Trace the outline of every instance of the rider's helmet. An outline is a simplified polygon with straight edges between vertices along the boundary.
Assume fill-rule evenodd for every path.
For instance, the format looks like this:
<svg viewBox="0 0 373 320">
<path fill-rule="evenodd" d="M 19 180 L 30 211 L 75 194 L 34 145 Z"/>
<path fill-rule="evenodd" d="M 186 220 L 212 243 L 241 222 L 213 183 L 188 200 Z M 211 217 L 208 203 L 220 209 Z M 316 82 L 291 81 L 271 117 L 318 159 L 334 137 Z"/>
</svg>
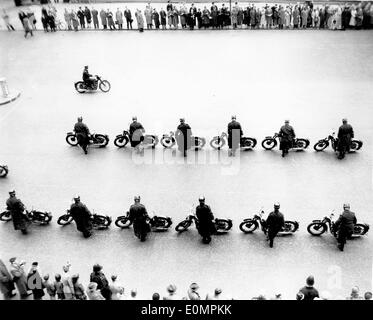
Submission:
<svg viewBox="0 0 373 320">
<path fill-rule="evenodd" d="M 289 124 L 290 121 L 287 119 L 285 120 L 285 124 Z"/>
<path fill-rule="evenodd" d="M 87 65 L 83 67 L 85 68 L 83 69 L 88 69 L 88 65 Z"/>
<path fill-rule="evenodd" d="M 236 120 L 236 116 L 234 115 L 232 115 L 231 118 L 232 120 Z"/>
<path fill-rule="evenodd" d="M 82 116 L 80 116 L 77 118 L 78 122 L 82 122 L 83 119 Z"/>
<path fill-rule="evenodd" d="M 274 204 L 274 208 L 280 208 L 280 203 L 279 202 L 275 202 Z"/>
<path fill-rule="evenodd" d="M 133 116 L 132 119 L 133 121 L 137 121 L 137 116 Z"/>
<path fill-rule="evenodd" d="M 343 205 L 343 209 L 350 209 L 350 204 L 346 203 L 344 204 Z"/>
<path fill-rule="evenodd" d="M 9 195 L 15 195 L 16 192 L 15 189 L 12 189 L 9 191 Z"/>
<path fill-rule="evenodd" d="M 183 123 L 185 122 L 185 118 L 180 118 L 180 122 Z"/>
<path fill-rule="evenodd" d="M 347 122 L 347 118 L 343 118 L 342 121 L 343 124 L 346 124 Z"/>
<path fill-rule="evenodd" d="M 73 198 L 74 201 L 79 200 L 80 200 L 80 195 L 79 194 L 75 194 Z"/>
<path fill-rule="evenodd" d="M 135 201 L 140 201 L 141 197 L 139 195 L 135 195 L 137 196 L 134 196 L 134 201 L 137 202 Z"/>
<path fill-rule="evenodd" d="M 201 202 L 204 202 L 205 200 L 205 198 L 202 194 L 199 198 L 200 203 Z"/>
</svg>

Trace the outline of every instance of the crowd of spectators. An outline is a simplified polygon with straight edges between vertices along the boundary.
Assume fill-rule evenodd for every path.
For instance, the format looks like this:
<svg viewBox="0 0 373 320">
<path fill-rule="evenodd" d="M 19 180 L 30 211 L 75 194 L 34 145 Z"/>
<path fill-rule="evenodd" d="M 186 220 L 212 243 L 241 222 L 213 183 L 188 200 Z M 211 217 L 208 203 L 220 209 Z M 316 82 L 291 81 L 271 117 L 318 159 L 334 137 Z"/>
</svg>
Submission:
<svg viewBox="0 0 373 320">
<path fill-rule="evenodd" d="M 52 2 L 41 8 L 41 21 L 44 31 L 97 29 L 112 30 L 132 29 L 135 18 L 138 30 L 151 29 L 241 29 L 330 29 L 334 30 L 357 29 L 368 29 L 373 28 L 373 6 L 371 2 L 349 3 L 338 5 L 328 3 L 314 5 L 310 0 L 304 3 L 276 4 L 249 4 L 244 6 L 237 2 L 232 3 L 231 11 L 228 4 L 222 3 L 217 4 L 213 2 L 208 6 L 204 4 L 174 4 L 169 0 L 165 8 L 161 7 L 159 11 L 148 2 L 144 10 L 137 9 L 133 12 L 125 6 L 121 8 L 98 9 L 94 7 L 72 5 L 71 7 L 65 6 L 62 12 L 57 13 L 56 7 Z M 25 12 L 19 12 L 23 28 L 35 30 L 37 21 L 32 11 L 29 7 Z M 3 9 L 3 19 L 9 31 L 14 30 L 9 14 Z"/>
<path fill-rule="evenodd" d="M 79 274 L 72 272 L 71 264 L 67 262 L 61 269 L 61 272 L 51 276 L 47 273 L 42 273 L 38 262 L 33 262 L 27 273 L 25 269 L 26 262 L 14 257 L 9 260 L 9 267 L 0 259 L 0 290 L 6 300 L 14 298 L 27 299 L 32 296 L 34 300 L 132 300 L 138 299 L 137 289 L 127 289 L 120 282 L 117 275 L 111 275 L 110 280 L 108 280 L 101 265 L 95 264 L 90 275 L 87 287 L 81 283 Z M 177 289 L 176 284 L 169 284 L 165 289 L 165 293 L 154 292 L 151 297 L 141 297 L 142 300 L 218 300 L 230 299 L 223 294 L 222 288 L 215 288 L 213 292 L 202 295 L 199 290 L 199 285 L 193 281 L 186 290 L 182 291 Z M 336 300 L 340 299 L 355 300 L 372 300 L 372 292 L 367 291 L 362 296 L 358 287 L 353 287 L 349 296 L 345 297 L 332 297 L 329 292 L 325 291 L 319 292 L 314 286 L 315 278 L 311 275 L 307 277 L 305 286 L 300 288 L 294 296 L 295 300 Z M 264 294 L 259 294 L 251 300 L 282 300 L 282 296 L 280 292 L 276 292 L 273 296 L 267 296 Z"/>
</svg>

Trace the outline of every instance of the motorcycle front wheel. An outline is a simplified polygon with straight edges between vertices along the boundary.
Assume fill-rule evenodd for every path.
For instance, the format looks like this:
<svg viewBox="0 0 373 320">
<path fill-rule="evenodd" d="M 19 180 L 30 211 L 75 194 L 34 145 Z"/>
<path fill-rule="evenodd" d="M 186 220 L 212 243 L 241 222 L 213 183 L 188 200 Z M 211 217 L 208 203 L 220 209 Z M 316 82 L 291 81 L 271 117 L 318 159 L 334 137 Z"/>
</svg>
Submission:
<svg viewBox="0 0 373 320">
<path fill-rule="evenodd" d="M 307 230 L 311 235 L 315 236 L 319 236 L 326 232 L 327 228 L 327 227 L 324 223 L 320 222 L 314 222 L 310 224 L 309 224 L 307 228 Z"/>
<path fill-rule="evenodd" d="M 362 142 L 357 140 L 352 140 L 351 142 L 350 149 L 351 151 L 355 151 L 359 150 L 362 146 Z"/>
<path fill-rule="evenodd" d="M 33 210 L 33 211 L 30 212 L 30 217 L 32 221 L 42 224 L 47 224 L 52 220 L 52 216 L 46 212 L 42 212 Z"/>
<path fill-rule="evenodd" d="M 96 134 L 95 137 L 95 141 L 94 145 L 95 144 L 99 147 L 106 147 L 109 142 L 109 139 L 104 135 L 100 134 Z"/>
<path fill-rule="evenodd" d="M 67 135 L 66 137 L 66 141 L 69 145 L 73 146 L 77 146 L 78 145 L 78 141 L 75 135 Z"/>
<path fill-rule="evenodd" d="M 86 91 L 85 85 L 84 82 L 80 81 L 78 82 L 76 82 L 74 86 L 75 86 L 76 91 L 79 93 L 85 93 Z"/>
<path fill-rule="evenodd" d="M 354 230 L 353 235 L 364 235 L 368 232 L 369 228 L 369 226 L 364 224 L 357 224 L 354 226 Z"/>
<path fill-rule="evenodd" d="M 225 144 L 226 143 L 224 139 L 219 137 L 215 137 L 210 141 L 210 145 L 213 149 L 218 150 L 220 150 Z"/>
<path fill-rule="evenodd" d="M 114 141 L 115 146 L 117 146 L 119 148 L 125 147 L 128 143 L 129 141 L 128 137 L 123 135 L 123 136 L 116 137 Z"/>
<path fill-rule="evenodd" d="M 301 138 L 297 139 L 295 147 L 297 148 L 306 149 L 309 145 L 309 140 Z"/>
<path fill-rule="evenodd" d="M 322 151 L 328 147 L 329 143 L 328 141 L 322 140 L 318 142 L 313 146 L 314 150 L 318 152 Z"/>
<path fill-rule="evenodd" d="M 72 216 L 68 214 L 65 214 L 63 215 L 58 218 L 57 223 L 58 225 L 62 225 L 62 226 L 70 224 L 73 220 L 73 217 Z"/>
<path fill-rule="evenodd" d="M 298 230 L 299 226 L 300 225 L 296 222 L 290 221 L 285 221 L 285 225 L 283 231 L 286 232 L 292 232 L 292 233 Z"/>
<path fill-rule="evenodd" d="M 242 232 L 247 233 L 251 233 L 255 231 L 258 227 L 258 223 L 256 221 L 252 220 L 247 220 L 249 221 L 243 221 L 239 226 L 239 228 Z"/>
<path fill-rule="evenodd" d="M 120 228 L 128 228 L 132 225 L 132 221 L 127 217 L 118 217 L 115 222 L 115 225 Z"/>
<path fill-rule="evenodd" d="M 185 220 L 181 222 L 175 227 L 175 229 L 177 232 L 181 232 L 185 231 L 191 226 L 191 222 L 187 220 Z"/>
<path fill-rule="evenodd" d="M 243 149 L 250 148 L 254 148 L 256 146 L 257 142 L 257 140 L 253 138 L 242 138 L 240 144 L 242 149 L 243 147 Z"/>
<path fill-rule="evenodd" d="M 160 143 L 161 141 L 162 146 L 165 148 L 172 148 L 175 144 L 176 141 L 173 137 L 165 136 L 163 138 L 162 136 Z"/>
<path fill-rule="evenodd" d="M 111 219 L 108 217 L 99 215 L 95 215 L 92 222 L 95 228 L 100 229 L 105 229 L 109 227 L 111 223 Z"/>
<path fill-rule="evenodd" d="M 153 135 L 146 135 L 144 138 L 144 139 L 143 143 L 148 146 L 149 146 L 154 149 L 158 143 L 159 141 L 158 137 Z"/>
<path fill-rule="evenodd" d="M 270 138 L 267 138 L 262 141 L 262 147 L 267 150 L 272 150 L 275 146 L 276 148 L 277 142 L 275 139 Z"/>
<path fill-rule="evenodd" d="M 206 139 L 201 137 L 195 137 L 194 140 L 195 143 L 194 150 L 200 150 L 204 147 L 206 143 Z"/>
<path fill-rule="evenodd" d="M 109 81 L 105 80 L 102 80 L 99 85 L 100 90 L 106 93 L 106 92 L 110 91 L 111 87 L 111 83 L 110 85 Z"/>
<path fill-rule="evenodd" d="M 2 178 L 6 177 L 8 173 L 8 169 L 6 167 L 0 166 L 0 177 Z"/>
<path fill-rule="evenodd" d="M 1 212 L 0 215 L 0 220 L 3 221 L 8 222 L 6 221 L 11 221 L 12 219 L 12 217 L 10 211 L 3 211 L 5 212 Z"/>
</svg>

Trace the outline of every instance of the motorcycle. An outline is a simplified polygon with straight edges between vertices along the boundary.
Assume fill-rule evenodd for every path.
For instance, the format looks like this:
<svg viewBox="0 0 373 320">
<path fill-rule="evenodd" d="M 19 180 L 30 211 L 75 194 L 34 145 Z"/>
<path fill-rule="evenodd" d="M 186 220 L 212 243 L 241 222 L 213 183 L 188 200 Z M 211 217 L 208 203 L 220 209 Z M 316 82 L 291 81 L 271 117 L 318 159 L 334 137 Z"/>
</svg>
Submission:
<svg viewBox="0 0 373 320">
<path fill-rule="evenodd" d="M 324 139 L 318 141 L 314 146 L 314 150 L 318 152 L 322 151 L 328 147 L 330 143 L 335 153 L 337 150 L 339 141 L 334 130 L 330 135 Z M 353 152 L 361 149 L 363 143 L 362 141 L 353 139 L 351 142 L 350 147 L 350 151 Z"/>
<path fill-rule="evenodd" d="M 87 86 L 87 84 L 83 81 L 79 81 L 74 83 L 74 86 L 77 92 L 82 93 L 84 93 L 88 91 L 95 91 L 99 89 L 103 92 L 107 93 L 106 92 L 110 91 L 111 87 L 111 85 L 109 81 L 105 80 L 103 80 L 100 76 L 96 75 L 96 78 L 91 86 Z"/>
<path fill-rule="evenodd" d="M 278 144 L 276 139 L 280 137 L 278 133 L 275 133 L 273 137 L 269 136 L 265 137 L 265 138 L 262 142 L 262 147 L 267 150 L 272 150 Z M 297 151 L 306 149 L 309 146 L 310 142 L 308 139 L 302 138 L 296 138 L 294 139 L 293 140 L 292 145 L 290 149 L 294 149 Z"/>
<path fill-rule="evenodd" d="M 117 135 L 114 141 L 115 146 L 117 146 L 119 148 L 125 147 L 128 143 L 130 140 L 130 135 L 128 131 L 124 130 L 123 133 L 124 134 Z M 142 145 L 147 146 L 153 148 L 158 144 L 159 140 L 157 136 L 155 135 L 144 135 L 143 138 Z"/>
<path fill-rule="evenodd" d="M 224 132 L 219 136 L 215 136 L 210 142 L 210 146 L 214 149 L 219 150 L 227 143 L 228 135 L 228 134 Z M 246 137 L 241 137 L 240 140 L 240 148 L 245 150 L 248 149 L 252 149 L 256 146 L 257 142 L 258 141 L 254 138 Z"/>
<path fill-rule="evenodd" d="M 167 231 L 172 224 L 172 220 L 170 217 L 153 215 L 153 217 L 148 219 L 147 223 L 149 224 L 151 231 L 156 232 Z M 118 228 L 124 229 L 128 228 L 132 225 L 133 221 L 129 219 L 129 212 L 127 212 L 126 215 L 117 217 L 115 224 Z"/>
<path fill-rule="evenodd" d="M 89 136 L 89 145 L 91 145 L 99 147 L 106 147 L 109 142 L 109 138 L 108 135 L 100 134 L 96 134 L 94 133 Z M 78 144 L 78 140 L 76 134 L 73 132 L 68 132 L 66 136 L 66 141 L 69 145 L 73 146 L 77 146 Z"/>
<path fill-rule="evenodd" d="M 8 167 L 5 165 L 0 165 L 0 178 L 2 178 L 6 177 L 9 171 Z"/>
<path fill-rule="evenodd" d="M 26 212 L 25 216 L 29 219 L 28 220 L 35 224 L 43 225 L 47 225 L 52 220 L 52 216 L 51 212 L 47 212 L 46 210 L 45 212 L 34 210 L 30 210 L 32 211 L 25 210 Z M 0 214 L 0 220 L 3 221 L 7 222 L 12 220 L 11 212 L 7 210 L 1 213 Z"/>
<path fill-rule="evenodd" d="M 262 208 L 259 213 L 260 214 L 255 214 L 253 218 L 244 219 L 242 223 L 239 226 L 240 230 L 245 233 L 251 233 L 258 229 L 260 225 L 262 230 L 266 235 L 267 233 L 267 229 L 266 222 L 263 218 L 264 212 Z M 296 221 L 284 221 L 284 227 L 280 230 L 278 234 L 281 235 L 286 235 L 291 234 L 295 232 L 299 229 L 299 223 Z"/>
<path fill-rule="evenodd" d="M 213 222 L 215 226 L 216 234 L 221 234 L 226 233 L 232 228 L 233 224 L 231 219 L 229 219 L 215 218 Z M 180 233 L 186 231 L 193 223 L 194 222 L 198 230 L 198 219 L 194 214 L 190 214 L 184 220 L 177 224 L 175 228 L 176 231 Z"/>
<path fill-rule="evenodd" d="M 108 216 L 100 215 L 93 213 L 91 217 L 92 227 L 95 229 L 106 229 L 111 225 L 112 219 L 112 218 Z M 57 221 L 57 224 L 64 226 L 70 224 L 73 220 L 73 218 L 71 214 L 70 215 L 70 210 L 67 210 L 65 214 L 59 217 Z"/>
<path fill-rule="evenodd" d="M 338 233 L 338 231 L 335 226 L 335 221 L 333 221 L 334 217 L 334 211 L 329 215 L 331 216 L 326 216 L 321 220 L 314 220 L 308 225 L 307 230 L 311 235 L 315 236 L 319 236 L 326 232 L 329 228 L 330 233 L 335 237 L 337 237 Z M 369 229 L 369 225 L 364 223 L 357 223 L 354 227 L 354 231 L 352 235 L 352 238 L 360 237 L 361 236 L 367 234 L 367 233 Z"/>
<path fill-rule="evenodd" d="M 172 148 L 175 144 L 176 142 L 175 133 L 171 131 L 170 134 L 164 134 L 161 139 L 161 143 L 164 148 Z M 192 145 L 192 149 L 194 149 L 196 151 L 200 150 L 204 147 L 206 143 L 206 139 L 202 137 L 191 136 L 193 137 L 191 137 Z"/>
</svg>

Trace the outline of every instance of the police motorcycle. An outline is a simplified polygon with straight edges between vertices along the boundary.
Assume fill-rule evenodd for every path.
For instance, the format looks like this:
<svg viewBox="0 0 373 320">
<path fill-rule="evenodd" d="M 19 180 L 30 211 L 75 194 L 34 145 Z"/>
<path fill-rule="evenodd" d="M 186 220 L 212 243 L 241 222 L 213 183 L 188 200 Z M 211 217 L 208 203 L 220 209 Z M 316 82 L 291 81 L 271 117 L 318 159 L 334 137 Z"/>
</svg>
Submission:
<svg viewBox="0 0 373 320">
<path fill-rule="evenodd" d="M 114 145 L 118 147 L 119 148 L 125 147 L 130 141 L 130 135 L 129 131 L 125 130 L 124 130 L 122 134 L 117 135 L 115 139 L 114 140 Z M 144 135 L 142 138 L 142 146 L 146 147 L 155 148 L 159 141 L 159 138 L 155 135 Z"/>
<path fill-rule="evenodd" d="M 160 141 L 163 147 L 166 148 L 172 148 L 176 143 L 175 132 L 172 131 L 168 134 L 163 134 L 163 135 Z M 200 150 L 204 147 L 206 143 L 206 139 L 202 137 L 192 136 L 191 139 L 191 148 L 195 150 L 196 151 Z"/>
<path fill-rule="evenodd" d="M 262 147 L 266 150 L 271 150 L 276 147 L 278 143 L 276 139 L 280 138 L 280 135 L 277 133 L 275 133 L 274 136 L 267 136 L 262 142 Z M 293 149 L 297 151 L 303 150 L 307 148 L 311 142 L 307 139 L 303 138 L 294 138 L 292 142 L 290 149 Z"/>
<path fill-rule="evenodd" d="M 97 214 L 93 212 L 92 216 L 91 217 L 92 227 L 95 229 L 106 229 L 111 225 L 112 219 L 111 217 Z M 64 226 L 70 224 L 73 220 L 73 218 L 71 214 L 70 215 L 70 210 L 66 210 L 66 214 L 63 215 L 58 218 L 57 223 L 58 224 L 62 226 Z"/>
<path fill-rule="evenodd" d="M 74 86 L 77 92 L 82 93 L 88 92 L 91 91 L 96 91 L 99 89 L 103 92 L 109 92 L 111 88 L 111 83 L 107 80 L 102 79 L 100 76 L 96 75 L 95 74 L 95 78 L 90 86 L 88 84 L 83 81 L 79 81 L 74 83 Z"/>
<path fill-rule="evenodd" d="M 32 209 L 31 211 L 25 210 L 25 215 L 27 219 L 31 222 L 35 224 L 42 225 L 47 225 L 52 220 L 52 216 L 51 212 L 34 210 Z M 7 210 L 0 213 L 0 221 L 3 221 L 7 222 L 12 220 L 11 212 Z"/>
<path fill-rule="evenodd" d="M 324 150 L 330 145 L 331 145 L 335 153 L 337 151 L 339 140 L 337 136 L 336 138 L 336 133 L 333 129 L 332 132 L 325 138 L 318 141 L 313 147 L 315 151 L 319 152 Z M 355 151 L 360 150 L 364 143 L 360 140 L 352 139 L 351 141 L 350 148 L 350 152 L 354 152 Z"/>
<path fill-rule="evenodd" d="M 93 133 L 89 135 L 89 145 L 97 147 L 106 147 L 109 142 L 109 138 L 108 135 L 104 134 L 99 134 Z M 78 140 L 76 134 L 73 132 L 68 132 L 66 136 L 66 142 L 71 146 L 77 146 L 78 144 Z"/>
<path fill-rule="evenodd" d="M 169 217 L 158 215 L 154 215 L 153 211 L 153 216 L 147 220 L 147 222 L 149 226 L 151 231 L 156 232 L 158 232 L 167 231 L 172 224 L 172 219 Z M 127 210 L 126 215 L 125 215 L 117 217 L 115 224 L 118 227 L 122 229 L 128 229 L 133 223 L 133 222 L 129 217 L 129 213 Z"/>
<path fill-rule="evenodd" d="M 219 136 L 214 136 L 210 142 L 210 146 L 214 149 L 216 150 L 220 150 L 227 143 L 228 139 L 228 134 L 224 132 Z M 257 141 L 255 138 L 247 137 L 241 137 L 240 140 L 240 148 L 244 150 L 251 149 L 255 148 Z"/>
</svg>

